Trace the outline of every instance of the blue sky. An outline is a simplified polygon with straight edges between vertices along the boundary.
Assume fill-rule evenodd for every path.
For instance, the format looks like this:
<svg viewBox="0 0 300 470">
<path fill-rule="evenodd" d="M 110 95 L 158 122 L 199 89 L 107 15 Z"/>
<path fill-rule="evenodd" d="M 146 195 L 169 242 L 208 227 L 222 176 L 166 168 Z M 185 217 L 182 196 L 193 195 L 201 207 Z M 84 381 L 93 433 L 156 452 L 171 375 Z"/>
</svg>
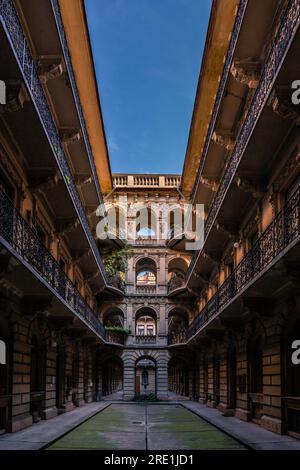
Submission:
<svg viewBox="0 0 300 470">
<path fill-rule="evenodd" d="M 138 173 L 181 173 L 184 159 L 203 50 L 212 0 L 85 0 L 93 53 L 112 170 L 113 172 Z"/>
</svg>

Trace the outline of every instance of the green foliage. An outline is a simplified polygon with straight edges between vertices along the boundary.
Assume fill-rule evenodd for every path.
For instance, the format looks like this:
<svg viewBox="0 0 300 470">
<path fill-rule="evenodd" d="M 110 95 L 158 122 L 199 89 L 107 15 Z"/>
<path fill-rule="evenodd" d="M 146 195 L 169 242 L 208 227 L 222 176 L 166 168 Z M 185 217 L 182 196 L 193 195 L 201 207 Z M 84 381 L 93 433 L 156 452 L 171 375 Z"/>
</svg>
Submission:
<svg viewBox="0 0 300 470">
<path fill-rule="evenodd" d="M 108 274 L 112 277 L 122 273 L 124 277 L 126 271 L 128 267 L 128 261 L 132 254 L 132 249 L 126 241 L 123 248 L 118 250 L 114 250 L 111 254 L 107 256 L 104 262 L 105 264 L 105 268 Z"/>
<path fill-rule="evenodd" d="M 126 335 L 130 334 L 130 330 L 127 328 L 126 328 L 119 326 L 105 326 L 105 330 L 109 332 L 118 333 L 126 334 Z"/>
</svg>

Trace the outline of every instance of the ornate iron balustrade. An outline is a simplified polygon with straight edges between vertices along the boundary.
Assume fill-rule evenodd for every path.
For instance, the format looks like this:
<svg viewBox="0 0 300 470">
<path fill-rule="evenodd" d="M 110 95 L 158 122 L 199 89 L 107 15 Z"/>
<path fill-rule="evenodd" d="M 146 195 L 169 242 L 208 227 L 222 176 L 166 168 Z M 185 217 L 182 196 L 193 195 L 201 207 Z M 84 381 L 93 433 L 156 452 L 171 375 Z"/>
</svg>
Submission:
<svg viewBox="0 0 300 470">
<path fill-rule="evenodd" d="M 218 90 L 207 134 L 203 150 L 198 169 L 197 174 L 192 193 L 195 194 L 204 166 L 206 158 L 212 137 L 214 130 L 220 107 L 225 90 L 226 85 L 229 76 L 234 53 L 240 30 L 246 9 L 249 0 L 240 0 L 239 6 L 231 36 L 229 46 L 227 52 L 226 57 Z"/>
<path fill-rule="evenodd" d="M 60 11 L 60 8 L 57 0 L 51 0 L 52 7 L 58 31 L 63 52 L 68 73 L 71 85 L 79 119 L 84 140 L 95 184 L 99 200 L 103 205 L 103 200 L 102 193 L 100 187 L 99 182 L 92 151 L 87 131 L 84 117 L 80 99 L 76 82 L 70 55 Z"/>
<path fill-rule="evenodd" d="M 208 216 L 205 222 L 204 233 L 205 242 L 208 237 L 211 229 L 216 219 L 220 208 L 227 192 L 235 176 L 238 167 L 244 154 L 252 134 L 271 92 L 275 81 L 291 43 L 298 29 L 300 20 L 300 0 L 290 0 L 282 16 L 279 27 L 261 74 L 260 80 L 247 114 L 241 128 L 227 166 L 221 180 L 218 190 L 213 199 Z M 233 56 L 235 45 L 247 2 L 246 0 L 241 0 L 239 10 L 234 29 L 233 36 L 231 40 L 219 91 L 216 99 L 217 103 L 208 133 L 204 153 L 206 155 L 220 104 L 226 83 L 228 74 Z M 199 256 L 199 252 L 196 252 L 187 274 L 189 278 Z M 202 171 L 204 163 L 200 165 L 200 172 Z"/>
<path fill-rule="evenodd" d="M 188 330 L 188 337 L 189 339 L 213 317 L 217 316 L 221 310 L 227 305 L 245 288 L 249 285 L 285 250 L 300 237 L 300 187 L 287 202 L 284 208 L 276 217 L 235 269 L 232 273 L 224 282 L 215 294 L 191 324 Z"/>
<path fill-rule="evenodd" d="M 137 335 L 136 334 L 135 339 L 136 344 L 155 344 L 156 342 L 156 336 L 154 335 Z"/>
<path fill-rule="evenodd" d="M 48 103 L 39 78 L 37 65 L 32 56 L 16 10 L 12 0 L 0 0 L 0 20 L 8 39 L 31 98 L 36 110 L 58 166 L 62 175 L 80 221 L 90 245 L 93 254 L 99 269 L 105 279 L 105 269 L 94 239 L 84 210 L 78 193 L 74 179 L 66 158 L 61 141 L 48 105 Z"/>
<path fill-rule="evenodd" d="M 0 236 L 20 259 L 28 264 L 31 269 L 55 294 L 62 301 L 72 310 L 74 314 L 82 320 L 103 339 L 105 339 L 105 331 L 102 324 L 87 304 L 74 285 L 59 265 L 55 259 L 45 247 L 39 239 L 37 235 L 19 213 L 2 189 L 0 189 Z"/>
</svg>

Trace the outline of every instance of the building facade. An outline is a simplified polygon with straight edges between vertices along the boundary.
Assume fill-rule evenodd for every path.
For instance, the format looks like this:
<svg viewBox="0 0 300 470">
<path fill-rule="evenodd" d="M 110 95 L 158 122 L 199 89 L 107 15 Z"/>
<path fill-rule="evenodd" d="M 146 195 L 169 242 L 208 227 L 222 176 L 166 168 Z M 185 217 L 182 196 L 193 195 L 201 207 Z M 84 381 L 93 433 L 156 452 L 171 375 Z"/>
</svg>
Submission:
<svg viewBox="0 0 300 470">
<path fill-rule="evenodd" d="M 153 395 L 164 401 L 178 394 L 278 433 L 300 437 L 300 365 L 292 359 L 295 342 L 300 341 L 300 300 L 299 296 L 300 186 L 300 108 L 293 100 L 294 82 L 299 80 L 300 0 L 237 1 L 214 0 L 212 9 L 182 175 L 153 175 L 111 174 L 83 2 L 75 0 L 70 10 L 67 0 L 0 0 L 1 90 L 6 92 L 0 107 L 0 433 L 16 431 L 113 393 L 126 400 Z M 189 237 L 178 229 L 190 204 L 204 206 L 203 247 L 187 249 Z M 111 255 L 121 253 L 127 242 L 132 246 L 126 270 L 112 274 L 106 267 Z M 188 216 L 193 222 L 195 210 Z"/>
</svg>

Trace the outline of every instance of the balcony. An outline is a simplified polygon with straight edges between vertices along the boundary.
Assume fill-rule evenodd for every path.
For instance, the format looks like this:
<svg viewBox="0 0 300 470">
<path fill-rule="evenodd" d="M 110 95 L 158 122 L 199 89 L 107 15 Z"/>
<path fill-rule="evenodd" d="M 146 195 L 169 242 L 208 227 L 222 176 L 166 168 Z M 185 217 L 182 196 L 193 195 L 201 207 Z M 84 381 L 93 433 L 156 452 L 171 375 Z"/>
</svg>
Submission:
<svg viewBox="0 0 300 470">
<path fill-rule="evenodd" d="M 240 126 L 239 131 L 217 190 L 210 204 L 210 209 L 205 223 L 204 234 L 204 246 L 216 222 L 221 206 L 229 208 L 230 204 L 225 205 L 224 201 L 227 196 L 246 153 L 249 143 L 266 107 L 277 78 L 283 67 L 284 61 L 289 60 L 288 53 L 299 27 L 300 17 L 300 6 L 298 0 L 291 0 L 281 16 L 275 36 L 270 47 L 269 53 L 264 64 L 258 84 L 248 110 Z M 235 47 L 248 1 L 243 0 L 239 3 L 239 8 L 227 55 L 215 104 L 206 139 L 195 186 L 193 191 L 194 196 L 202 174 L 206 157 L 209 150 L 223 97 L 226 87 L 231 65 L 234 57 Z M 188 283 L 202 252 L 197 251 L 189 268 L 187 275 Z M 266 121 L 265 128 L 273 128 L 272 123 Z M 285 139 L 284 135 L 280 136 L 280 143 Z M 294 44 L 294 51 L 297 50 L 298 44 Z M 276 131 L 273 132 L 275 139 Z"/>
<path fill-rule="evenodd" d="M 168 335 L 168 345 L 170 345 L 181 344 L 186 343 L 187 338 L 186 331 L 181 331 L 177 333 L 174 332 Z"/>
<path fill-rule="evenodd" d="M 300 241 L 300 189 L 299 187 L 287 202 L 285 206 L 257 241 L 253 247 L 246 255 L 232 273 L 225 281 L 204 308 L 194 320 L 187 331 L 189 340 L 208 324 L 211 320 L 215 318 L 242 292 L 252 284 L 284 255 Z"/>
<path fill-rule="evenodd" d="M 152 294 L 156 294 L 157 290 L 157 289 L 156 285 L 137 285 L 136 288 L 136 293 L 138 294 L 147 295 Z"/>
<path fill-rule="evenodd" d="M 184 291 L 186 288 L 186 284 L 185 277 L 174 273 L 168 283 L 168 295 L 172 293 Z"/>
<path fill-rule="evenodd" d="M 71 171 L 61 138 L 50 110 L 44 90 L 40 80 L 38 66 L 31 53 L 29 46 L 16 10 L 13 1 L 9 0 L 0 0 L 0 19 L 3 30 L 15 59 L 21 76 L 25 84 L 41 126 L 42 131 L 46 138 L 48 147 L 51 151 L 53 158 L 59 170 L 63 182 L 71 201 L 76 216 L 79 220 L 93 257 L 102 281 L 102 284 L 106 282 L 104 266 L 91 231 L 87 216 L 82 204 L 73 175 Z M 86 133 L 83 128 L 84 137 L 87 145 L 88 145 Z M 73 89 L 74 87 L 74 77 L 70 76 Z M 82 114 L 79 118 L 83 126 Z M 56 9 L 56 19 L 59 12 Z M 94 166 L 92 171 L 95 178 Z M 66 54 L 66 43 L 64 46 Z M 90 152 L 88 157 L 92 158 Z M 70 69 L 70 63 L 67 68 Z"/>
<path fill-rule="evenodd" d="M 139 345 L 152 345 L 156 344 L 156 336 L 154 335 L 136 335 L 135 338 L 135 343 Z"/>
<path fill-rule="evenodd" d="M 102 324 L 87 304 L 81 295 L 54 258 L 41 242 L 36 234 L 17 210 L 4 192 L 0 188 L 0 242 L 28 269 L 35 275 L 38 280 L 43 284 L 82 321 L 103 340 L 105 339 L 105 331 Z"/>
<path fill-rule="evenodd" d="M 133 175 L 123 174 L 113 174 L 113 182 L 115 187 L 128 187 L 133 188 L 131 187 L 141 188 L 145 187 L 154 188 L 175 188 L 179 186 L 182 178 L 178 175 L 170 175 L 148 174 L 138 174 Z"/>
<path fill-rule="evenodd" d="M 125 292 L 125 283 L 121 278 L 119 275 L 112 276 L 107 273 L 106 272 L 107 281 L 108 285 L 120 291 Z"/>
</svg>

